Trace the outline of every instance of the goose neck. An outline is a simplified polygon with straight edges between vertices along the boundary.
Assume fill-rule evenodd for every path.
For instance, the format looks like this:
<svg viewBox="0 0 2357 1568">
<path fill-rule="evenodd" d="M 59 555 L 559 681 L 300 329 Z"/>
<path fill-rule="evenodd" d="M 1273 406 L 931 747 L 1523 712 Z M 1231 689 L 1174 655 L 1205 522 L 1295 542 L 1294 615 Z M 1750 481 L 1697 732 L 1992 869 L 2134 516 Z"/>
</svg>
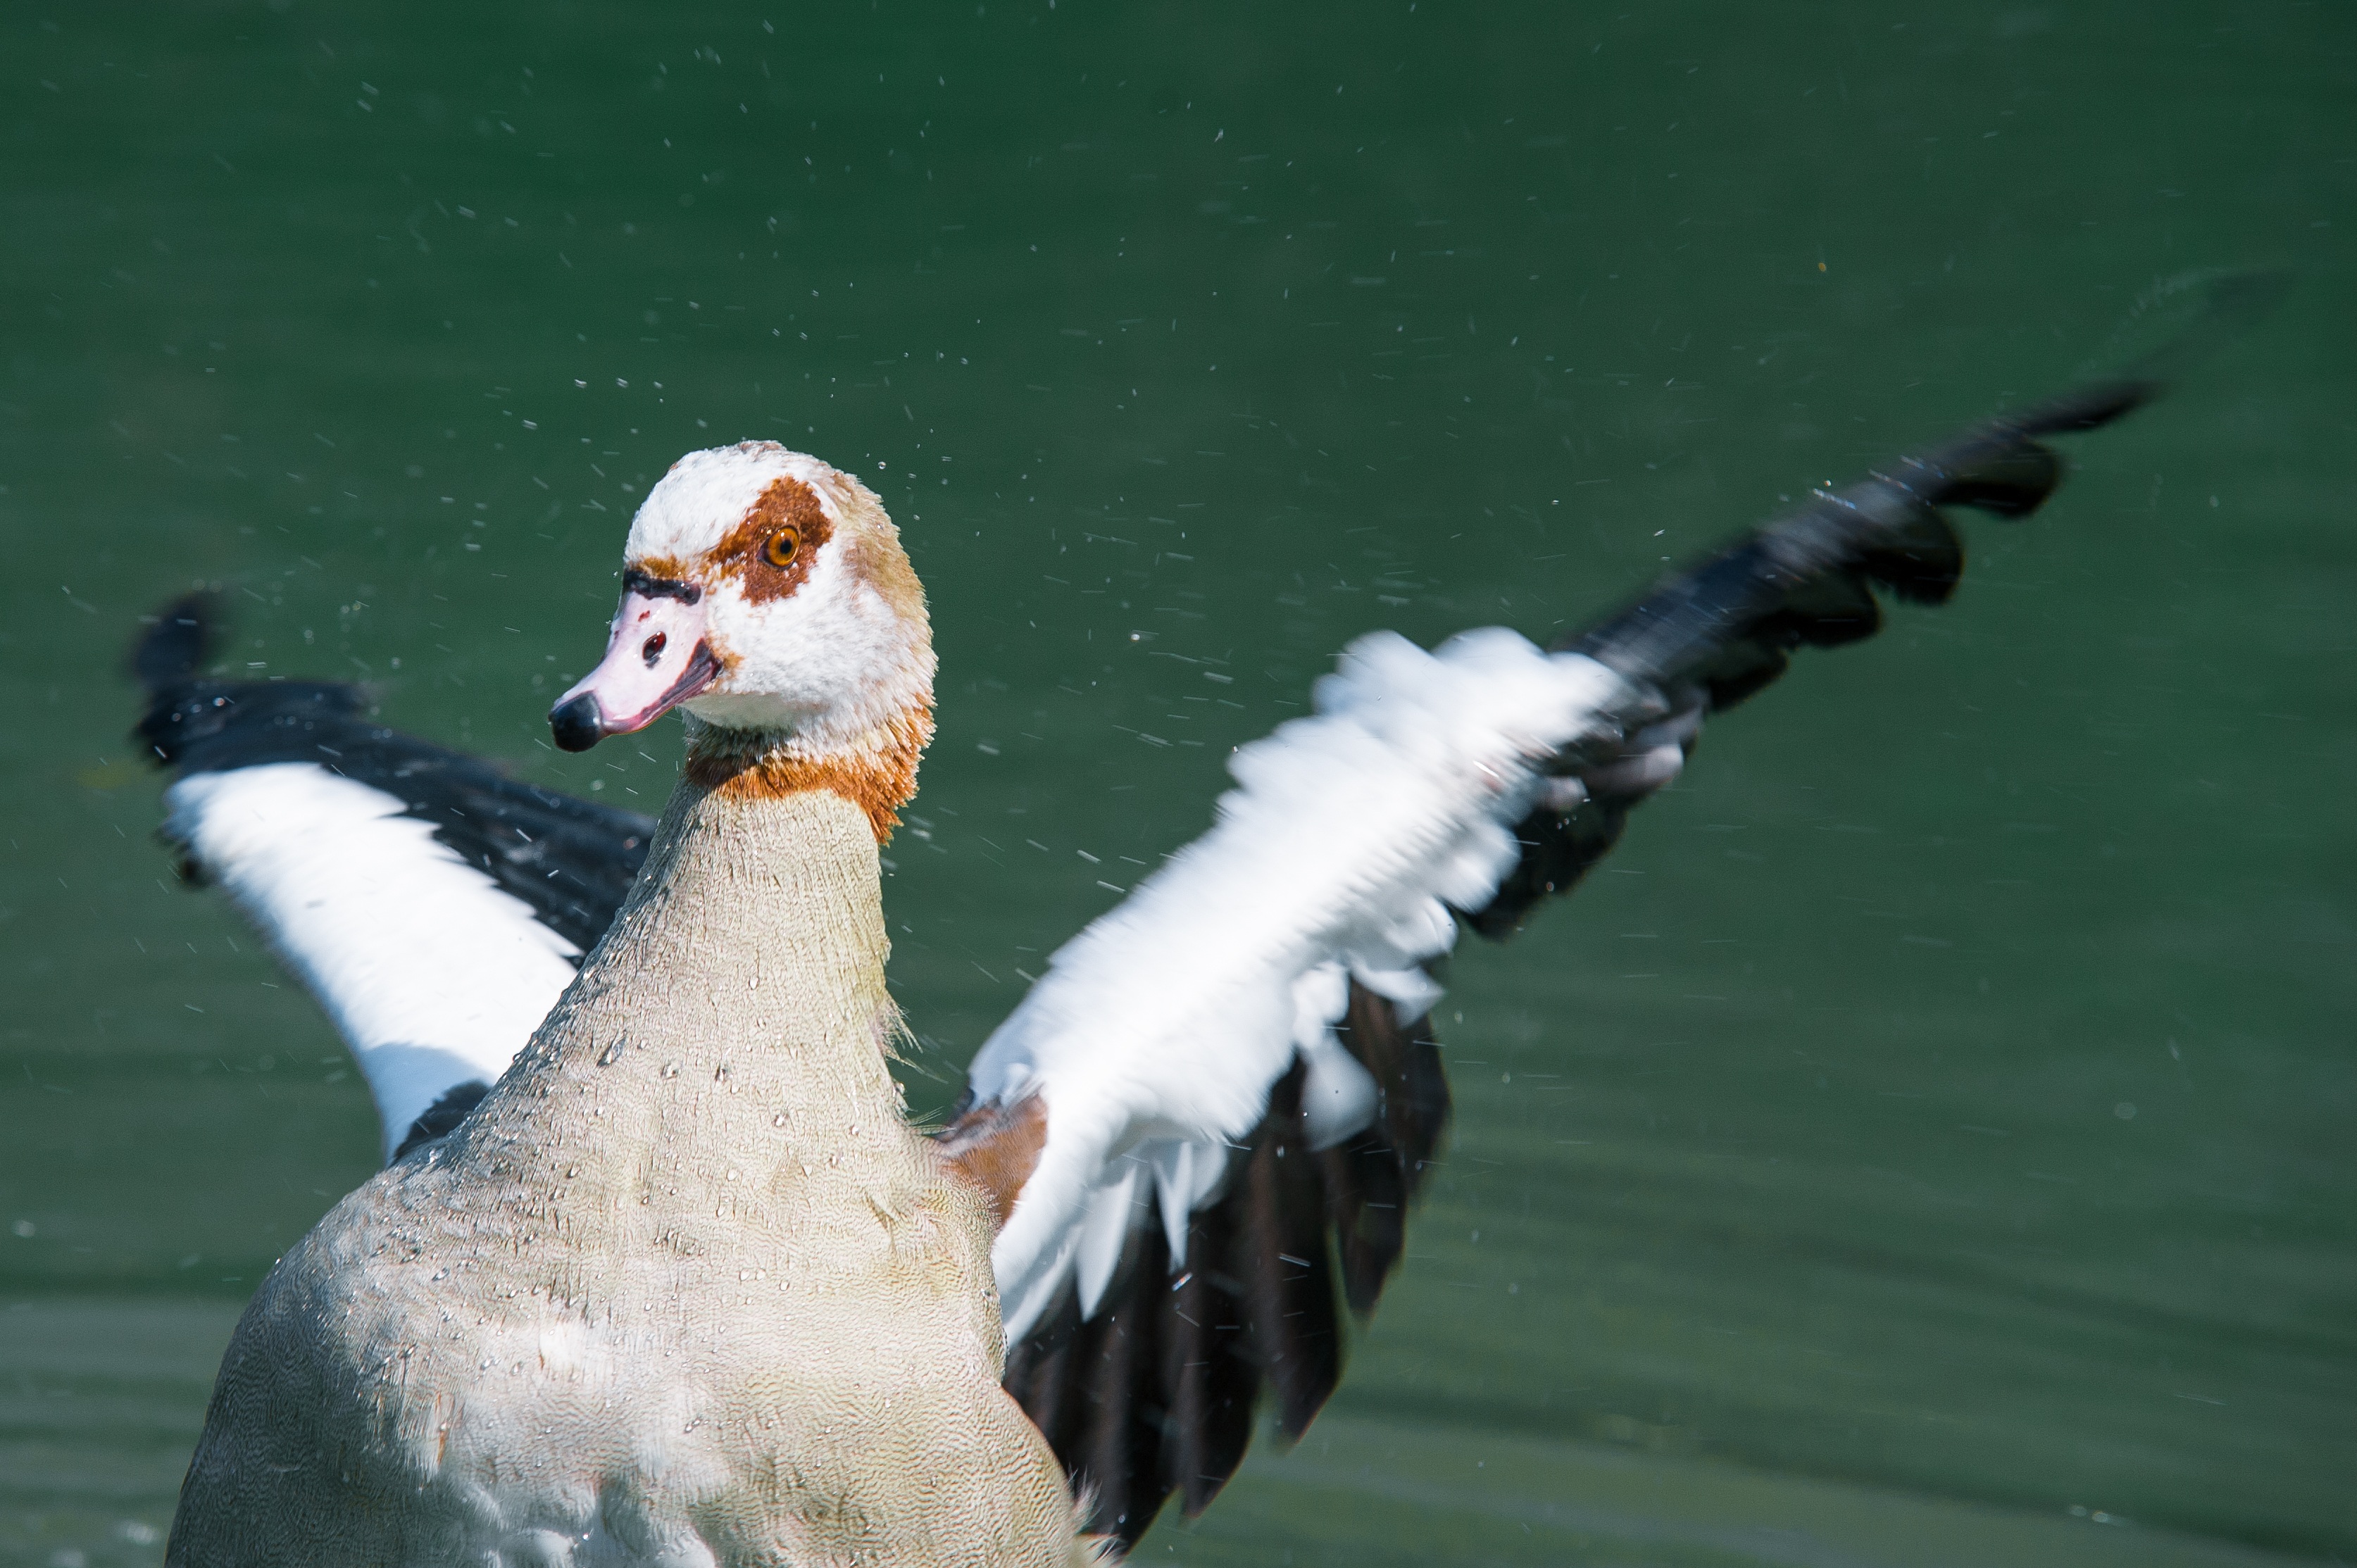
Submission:
<svg viewBox="0 0 2357 1568">
<path fill-rule="evenodd" d="M 492 1122 L 527 1116 L 510 1130 L 551 1151 L 581 1136 L 602 1145 L 620 1138 L 611 1153 L 690 1143 L 749 1151 L 796 1163 L 842 1156 L 900 1123 L 903 1099 L 887 1067 L 901 1021 L 888 993 L 878 848 L 863 810 L 830 789 L 770 794 L 716 789 L 685 777 L 673 794 L 631 895 L 575 983 L 516 1065 Z"/>
</svg>

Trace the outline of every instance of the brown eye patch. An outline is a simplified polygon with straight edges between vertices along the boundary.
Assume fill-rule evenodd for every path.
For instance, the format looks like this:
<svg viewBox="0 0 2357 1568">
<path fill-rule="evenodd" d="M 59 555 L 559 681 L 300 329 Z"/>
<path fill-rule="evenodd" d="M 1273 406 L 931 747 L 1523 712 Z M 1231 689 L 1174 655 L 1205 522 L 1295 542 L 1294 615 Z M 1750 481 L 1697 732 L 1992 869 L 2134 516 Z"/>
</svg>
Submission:
<svg viewBox="0 0 2357 1568">
<path fill-rule="evenodd" d="M 801 480 L 784 477 L 771 481 L 740 522 L 710 552 L 708 558 L 718 575 L 737 577 L 746 599 L 758 604 L 782 598 L 795 592 L 807 578 L 817 552 L 831 537 L 832 526 L 816 494 Z"/>
</svg>

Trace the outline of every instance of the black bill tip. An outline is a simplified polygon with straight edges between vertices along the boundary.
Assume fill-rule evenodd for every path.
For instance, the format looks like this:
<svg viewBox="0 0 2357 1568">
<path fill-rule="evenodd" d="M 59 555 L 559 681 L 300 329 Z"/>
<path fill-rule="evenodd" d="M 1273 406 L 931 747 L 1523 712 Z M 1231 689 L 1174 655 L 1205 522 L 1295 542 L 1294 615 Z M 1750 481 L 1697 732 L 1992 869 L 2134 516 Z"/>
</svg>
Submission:
<svg viewBox="0 0 2357 1568">
<path fill-rule="evenodd" d="M 604 736 L 601 708 L 594 693 L 584 693 L 561 703 L 551 711 L 549 718 L 554 741 L 558 747 L 568 752 L 581 752 L 592 748 Z"/>
</svg>

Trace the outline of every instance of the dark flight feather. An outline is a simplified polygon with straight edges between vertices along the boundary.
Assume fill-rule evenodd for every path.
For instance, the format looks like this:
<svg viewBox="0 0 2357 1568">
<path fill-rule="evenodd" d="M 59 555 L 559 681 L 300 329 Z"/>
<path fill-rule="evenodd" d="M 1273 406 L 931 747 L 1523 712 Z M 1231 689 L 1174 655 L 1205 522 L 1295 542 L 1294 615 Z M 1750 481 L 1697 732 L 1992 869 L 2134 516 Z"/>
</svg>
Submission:
<svg viewBox="0 0 2357 1568">
<path fill-rule="evenodd" d="M 1737 705 L 1783 674 L 1795 650 L 1840 646 L 1871 636 L 1882 623 L 1876 590 L 1926 606 L 1946 602 L 1963 575 L 1964 542 L 1943 509 L 1965 505 L 2012 520 L 2033 513 L 2061 483 L 2064 466 L 2041 438 L 2100 428 L 2149 401 L 2162 390 L 2158 381 L 2130 378 L 2081 388 L 2018 413 L 1997 416 L 1933 447 L 1903 457 L 1838 490 L 1815 492 L 1802 507 L 1664 578 L 1631 605 L 1555 644 L 1555 650 L 1583 653 L 1620 672 L 1651 703 L 1631 715 L 1629 736 L 1591 755 L 1559 758 L 1561 772 L 1580 784 L 1567 805 L 1538 809 L 1516 827 L 1523 857 L 1487 905 L 1464 916 L 1480 934 L 1500 939 L 1519 928 L 1546 897 L 1570 890 L 1619 838 L 1628 812 L 1656 787 L 1626 766 L 1662 740 L 1647 725 L 1663 713 L 1691 714 L 1695 721 Z M 1688 725 L 1678 744 L 1690 749 L 1695 726 Z"/>
<path fill-rule="evenodd" d="M 1269 1387 L 1281 1435 L 1300 1437 L 1338 1384 L 1345 1357 L 1346 1313 L 1365 1316 L 1403 1253 L 1405 1215 L 1446 1133 L 1450 1106 L 1438 1051 L 1423 1019 L 1403 1026 L 1390 1002 L 1353 983 L 1339 1037 L 1378 1084 L 1377 1112 L 1370 1128 L 1324 1151 L 1311 1148 L 1300 1104 L 1305 1069 L 1298 1063 L 1274 1087 L 1265 1119 L 1233 1155 L 1214 1200 L 1190 1216 L 1185 1265 L 1174 1275 L 1159 1219 L 1135 1229 L 1095 1315 L 1083 1321 L 1071 1282 L 1035 1328 L 1010 1350 L 1005 1382 L 1094 1505 L 1090 1527 L 1133 1546 L 1174 1493 L 1187 1516 L 1198 1515 L 1232 1476 L 1250 1443 L 1262 1387 Z"/>
</svg>

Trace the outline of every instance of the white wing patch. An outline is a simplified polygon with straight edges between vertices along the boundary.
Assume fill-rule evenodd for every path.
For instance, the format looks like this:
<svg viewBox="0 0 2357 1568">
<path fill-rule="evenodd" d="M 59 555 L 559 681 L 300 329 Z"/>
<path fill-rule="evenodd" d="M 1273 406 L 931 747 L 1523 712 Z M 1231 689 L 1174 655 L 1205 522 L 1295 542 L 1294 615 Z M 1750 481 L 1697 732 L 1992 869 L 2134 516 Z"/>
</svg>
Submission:
<svg viewBox="0 0 2357 1568">
<path fill-rule="evenodd" d="M 447 1090 L 473 1079 L 495 1082 L 575 976 L 576 948 L 538 921 L 529 908 L 433 837 L 432 823 L 406 816 L 402 800 L 308 763 L 290 762 L 190 775 L 167 790 L 166 831 L 225 889 L 326 1010 L 364 1072 L 382 1120 L 387 1158 L 417 1116 Z"/>
<path fill-rule="evenodd" d="M 1238 751 L 1230 767 L 1241 788 L 1222 798 L 1217 824 L 1055 955 L 1049 972 L 983 1047 L 969 1076 L 976 1101 L 1009 1103 L 1036 1090 L 1047 1106 L 1047 1136 L 993 1252 L 1010 1339 L 1021 1337 L 1078 1265 L 1084 1316 L 1101 1294 L 1130 1224 L 1150 1222 L 1149 1187 L 1178 1262 L 1183 1258 L 1186 1214 L 1214 1196 L 1229 1146 L 1260 1122 L 1273 1085 L 1298 1054 L 1307 1061 L 1308 1133 L 1324 1147 L 1369 1124 L 1375 1085 L 1334 1036 L 1352 976 L 1414 1018 L 1440 993 L 1420 967 L 1454 943 L 1453 908 L 1480 908 L 1518 858 L 1512 831 L 1544 787 L 1537 767 L 1566 744 L 1604 728 L 1630 692 L 1614 672 L 1579 655 L 1546 655 L 1514 632 L 1493 628 L 1461 635 L 1430 654 L 1387 632 L 1357 640 L 1315 691 L 1316 712 Z"/>
</svg>

